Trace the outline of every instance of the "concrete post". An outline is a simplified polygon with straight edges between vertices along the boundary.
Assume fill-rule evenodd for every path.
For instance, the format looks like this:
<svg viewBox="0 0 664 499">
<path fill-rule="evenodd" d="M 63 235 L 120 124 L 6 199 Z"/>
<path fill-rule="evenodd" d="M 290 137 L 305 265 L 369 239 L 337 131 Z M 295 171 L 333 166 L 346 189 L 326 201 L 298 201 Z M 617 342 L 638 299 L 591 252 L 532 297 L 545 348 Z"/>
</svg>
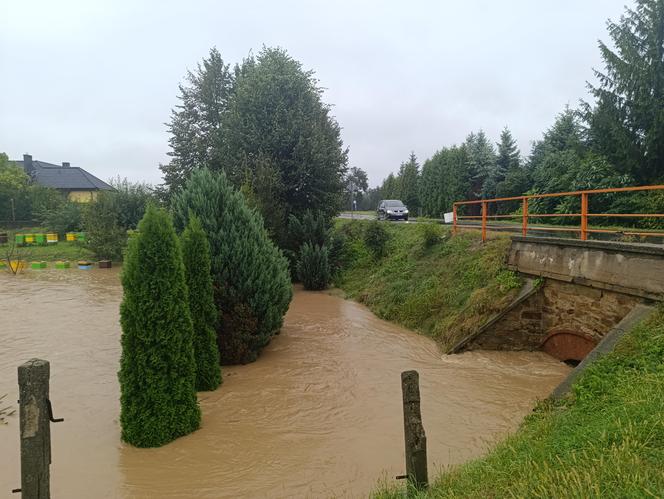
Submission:
<svg viewBox="0 0 664 499">
<path fill-rule="evenodd" d="M 419 490 L 427 488 L 428 482 L 426 436 L 422 423 L 420 406 L 419 376 L 417 371 L 406 371 L 401 373 L 404 420 L 406 472 L 409 483 Z"/>
<path fill-rule="evenodd" d="M 18 374 L 20 405 L 19 415 L 20 419 L 21 469 L 21 498 L 26 499 L 50 499 L 50 467 L 51 459 L 49 389 L 50 365 L 48 361 L 37 359 L 32 359 L 18 367 Z"/>
</svg>

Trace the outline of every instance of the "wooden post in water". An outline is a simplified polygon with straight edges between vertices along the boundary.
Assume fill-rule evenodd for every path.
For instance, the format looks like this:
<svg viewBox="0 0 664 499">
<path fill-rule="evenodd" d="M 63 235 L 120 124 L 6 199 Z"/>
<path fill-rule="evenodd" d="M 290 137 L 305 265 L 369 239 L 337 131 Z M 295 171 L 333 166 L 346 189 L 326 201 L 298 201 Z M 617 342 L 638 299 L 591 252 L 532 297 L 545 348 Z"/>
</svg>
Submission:
<svg viewBox="0 0 664 499">
<path fill-rule="evenodd" d="M 419 375 L 416 370 L 401 372 L 403 402 L 405 445 L 406 473 L 409 483 L 419 490 L 427 488 L 428 482 L 426 437 L 422 422 L 420 406 Z"/>
<path fill-rule="evenodd" d="M 48 361 L 37 359 L 32 359 L 18 367 L 18 375 L 20 406 L 19 414 L 20 420 L 21 474 L 21 498 L 26 499 L 50 499 L 50 470 L 51 456 L 49 384 L 50 372 L 50 365 Z"/>
</svg>

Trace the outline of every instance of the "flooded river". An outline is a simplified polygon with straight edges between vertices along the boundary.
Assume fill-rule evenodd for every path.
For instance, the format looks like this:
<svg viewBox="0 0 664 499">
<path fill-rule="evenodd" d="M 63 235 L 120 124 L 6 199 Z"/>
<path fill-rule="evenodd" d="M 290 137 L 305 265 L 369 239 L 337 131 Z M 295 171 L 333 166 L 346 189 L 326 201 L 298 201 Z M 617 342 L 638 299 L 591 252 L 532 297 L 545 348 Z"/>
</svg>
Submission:
<svg viewBox="0 0 664 499">
<path fill-rule="evenodd" d="M 52 426 L 53 456 L 51 487 L 53 498 L 156 498 L 365 497 L 382 476 L 392 477 L 404 472 L 400 372 L 409 368 L 420 371 L 423 419 L 428 439 L 430 473 L 440 466 L 459 463 L 482 453 L 490 443 L 515 428 L 537 399 L 546 396 L 569 371 L 567 367 L 541 353 L 476 352 L 442 358 L 433 341 L 380 320 L 359 304 L 322 293 L 296 292 L 283 329 L 254 364 L 223 369 L 224 383 L 218 391 L 199 394 L 203 414 L 202 429 L 159 449 L 136 449 L 120 443 L 118 370 L 120 353 L 118 311 L 122 293 L 117 270 L 33 271 L 17 277 L 0 273 L 0 391 L 13 405 L 17 398 L 16 366 L 35 356 L 51 361 L 51 397 L 55 416 L 66 420 Z M 7 425 L 0 425 L 0 497 L 11 497 L 10 489 L 20 487 L 18 417 L 11 416 Z"/>
</svg>

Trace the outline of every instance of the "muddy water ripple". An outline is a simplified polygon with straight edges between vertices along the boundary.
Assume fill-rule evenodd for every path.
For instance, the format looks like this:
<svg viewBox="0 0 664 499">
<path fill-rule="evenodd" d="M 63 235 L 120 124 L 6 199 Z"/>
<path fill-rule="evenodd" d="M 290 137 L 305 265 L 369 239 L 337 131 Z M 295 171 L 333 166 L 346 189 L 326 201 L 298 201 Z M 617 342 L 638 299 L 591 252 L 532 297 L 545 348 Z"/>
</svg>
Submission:
<svg viewBox="0 0 664 499">
<path fill-rule="evenodd" d="M 0 395 L 7 392 L 9 401 L 17 400 L 16 366 L 32 357 L 40 357 L 51 361 L 51 395 L 55 416 L 66 420 L 53 426 L 52 497 L 59 498 L 152 498 L 365 497 L 380 477 L 404 473 L 400 380 L 400 371 L 413 368 L 420 371 L 423 419 L 428 438 L 430 470 L 480 455 L 490 443 L 515 428 L 537 399 L 546 396 L 570 369 L 541 353 L 482 352 L 442 357 L 433 341 L 380 320 L 359 304 L 326 294 L 297 291 L 282 330 L 255 364 L 224 368 L 224 383 L 218 391 L 198 394 L 204 416 L 201 430 L 159 449 L 136 449 L 120 443 L 118 420 L 119 411 L 117 374 L 120 354 L 118 312 L 121 293 L 118 270 L 33 271 L 17 277 L 0 275 Z M 18 417 L 11 417 L 8 424 L 0 426 L 0 497 L 10 497 L 9 490 L 20 486 L 18 431 Z"/>
</svg>

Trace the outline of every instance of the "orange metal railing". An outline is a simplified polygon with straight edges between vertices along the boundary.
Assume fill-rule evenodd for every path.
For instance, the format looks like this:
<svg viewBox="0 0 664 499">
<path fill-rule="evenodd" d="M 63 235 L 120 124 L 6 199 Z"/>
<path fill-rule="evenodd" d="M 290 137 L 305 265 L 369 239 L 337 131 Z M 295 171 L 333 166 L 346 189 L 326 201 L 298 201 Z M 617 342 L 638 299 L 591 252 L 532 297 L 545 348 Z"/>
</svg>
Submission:
<svg viewBox="0 0 664 499">
<path fill-rule="evenodd" d="M 589 228 L 589 218 L 664 218 L 664 213 L 589 213 L 589 197 L 593 195 L 630 192 L 664 190 L 664 185 L 646 186 L 629 187 L 528 195 L 511 197 L 454 202 L 453 207 L 453 231 L 464 228 L 481 229 L 483 242 L 487 237 L 487 230 L 510 228 L 505 225 L 489 225 L 488 220 L 509 219 L 521 219 L 521 231 L 523 236 L 527 235 L 529 231 L 554 231 L 578 233 L 581 240 L 587 240 L 589 235 L 593 233 L 617 233 L 630 236 L 651 236 L 664 237 L 664 233 L 658 232 L 637 232 L 628 230 Z M 559 197 L 567 196 L 580 196 L 581 206 L 581 213 L 529 213 L 529 201 L 535 199 Z M 532 218 L 546 218 L 548 217 L 562 218 L 560 217 L 580 218 L 580 227 L 548 227 L 536 226 L 528 221 Z M 511 201 L 521 201 L 521 214 L 505 214 L 489 215 L 489 205 Z M 458 215 L 459 207 L 468 205 L 481 205 L 481 215 Z M 481 220 L 481 225 L 458 223 L 464 220 Z"/>
</svg>

